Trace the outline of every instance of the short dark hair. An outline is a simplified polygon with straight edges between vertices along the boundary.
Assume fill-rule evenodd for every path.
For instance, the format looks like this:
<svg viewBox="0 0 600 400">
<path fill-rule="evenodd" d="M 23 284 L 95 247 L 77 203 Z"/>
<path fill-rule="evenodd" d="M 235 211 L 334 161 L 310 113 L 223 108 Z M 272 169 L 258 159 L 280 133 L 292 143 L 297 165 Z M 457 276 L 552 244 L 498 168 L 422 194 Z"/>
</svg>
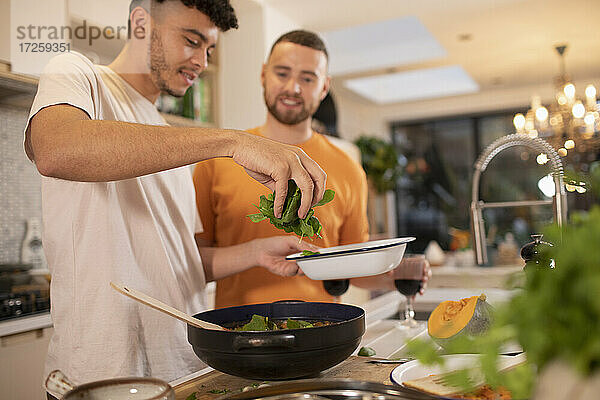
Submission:
<svg viewBox="0 0 600 400">
<path fill-rule="evenodd" d="M 274 43 L 271 48 L 269 55 L 270 56 L 274 49 L 277 44 L 284 42 L 289 42 L 308 47 L 323 52 L 328 60 L 328 53 L 325 44 L 321 38 L 315 33 L 310 31 L 302 30 L 295 30 L 286 33 L 280 36 Z"/>
<path fill-rule="evenodd" d="M 190 8 L 194 7 L 209 17 L 210 20 L 223 32 L 224 32 L 232 28 L 237 29 L 238 27 L 238 21 L 234 10 L 230 3 L 230 0 L 178 0 L 186 6 Z M 129 13 L 139 6 L 148 1 L 159 3 L 163 3 L 171 0 L 132 0 L 130 4 Z M 131 31 L 130 22 L 128 19 L 128 30 Z"/>
</svg>

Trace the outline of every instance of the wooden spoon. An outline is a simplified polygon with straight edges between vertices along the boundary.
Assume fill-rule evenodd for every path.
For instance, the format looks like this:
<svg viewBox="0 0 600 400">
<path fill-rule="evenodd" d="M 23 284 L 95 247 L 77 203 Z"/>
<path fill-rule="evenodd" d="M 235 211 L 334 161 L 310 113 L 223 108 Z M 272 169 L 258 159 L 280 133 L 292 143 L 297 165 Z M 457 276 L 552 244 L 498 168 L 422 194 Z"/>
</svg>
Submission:
<svg viewBox="0 0 600 400">
<path fill-rule="evenodd" d="M 193 317 L 158 300 L 136 290 L 110 282 L 110 284 L 115 290 L 143 304 L 165 313 L 187 323 L 188 324 L 198 328 L 212 330 L 225 330 L 222 326 L 198 319 Z"/>
</svg>

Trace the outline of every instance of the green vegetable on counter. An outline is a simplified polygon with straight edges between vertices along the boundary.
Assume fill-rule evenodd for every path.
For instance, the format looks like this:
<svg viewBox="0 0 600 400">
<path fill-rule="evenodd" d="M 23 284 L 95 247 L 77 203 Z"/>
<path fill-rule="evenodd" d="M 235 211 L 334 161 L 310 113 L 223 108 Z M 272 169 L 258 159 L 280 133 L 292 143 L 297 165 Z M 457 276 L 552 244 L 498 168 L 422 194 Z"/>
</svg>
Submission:
<svg viewBox="0 0 600 400">
<path fill-rule="evenodd" d="M 281 229 L 288 233 L 293 232 L 301 238 L 307 237 L 311 238 L 316 235 L 321 238 L 320 231 L 322 230 L 322 226 L 318 219 L 314 214 L 314 208 L 310 209 L 305 218 L 301 219 L 297 216 L 301 201 L 301 191 L 293 180 L 288 180 L 288 190 L 282 214 L 280 218 L 276 218 L 274 214 L 274 193 L 271 193 L 267 196 L 261 195 L 259 201 L 259 206 L 255 205 L 260 213 L 246 215 L 251 221 L 257 223 L 268 219 L 276 228 Z M 332 189 L 327 189 L 324 194 L 323 199 L 317 203 L 314 207 L 321 206 L 326 204 L 333 200 L 335 193 Z"/>
<path fill-rule="evenodd" d="M 186 400 L 197 400 L 196 393 L 197 392 L 195 392 L 191 393 L 188 397 L 187 395 Z"/>
<path fill-rule="evenodd" d="M 366 346 L 365 347 L 361 347 L 361 348 L 358 353 L 359 356 L 372 356 L 376 355 L 376 351 L 373 348 Z"/>
<path fill-rule="evenodd" d="M 208 393 L 215 394 L 225 394 L 231 391 L 229 390 L 231 389 L 211 389 L 213 390 L 209 390 Z"/>
</svg>

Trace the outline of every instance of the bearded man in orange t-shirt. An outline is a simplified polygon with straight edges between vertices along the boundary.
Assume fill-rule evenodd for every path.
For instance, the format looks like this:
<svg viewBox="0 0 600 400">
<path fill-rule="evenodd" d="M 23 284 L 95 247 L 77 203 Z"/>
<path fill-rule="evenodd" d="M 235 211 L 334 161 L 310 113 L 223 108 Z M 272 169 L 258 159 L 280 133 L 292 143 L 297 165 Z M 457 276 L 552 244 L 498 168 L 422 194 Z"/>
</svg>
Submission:
<svg viewBox="0 0 600 400">
<path fill-rule="evenodd" d="M 298 146 L 319 164 L 328 175 L 327 188 L 334 190 L 336 194 L 333 202 L 315 211 L 323 226 L 322 239 L 315 239 L 314 244 L 321 248 L 367 241 L 369 237 L 366 211 L 367 197 L 367 183 L 365 174 L 360 165 L 326 138 L 311 129 L 312 116 L 329 91 L 330 78 L 327 74 L 328 55 L 324 44 L 318 36 L 311 32 L 299 30 L 284 34 L 274 44 L 261 74 L 264 98 L 268 111 L 264 125 L 250 130 L 248 132 L 284 143 Z M 194 175 L 198 208 L 204 231 L 195 238 L 203 246 L 232 246 L 255 239 L 280 235 L 281 231 L 267 222 L 253 223 L 245 217 L 256 212 L 253 205 L 262 194 L 268 194 L 264 187 L 249 177 L 241 167 L 230 159 L 213 159 L 196 164 Z M 216 308 L 289 299 L 312 301 L 334 301 L 333 297 L 326 292 L 321 281 L 315 281 L 304 276 L 280 277 L 259 266 L 217 281 Z M 352 284 L 365 288 L 393 290 L 393 272 L 379 276 L 351 279 Z M 424 281 L 428 279 L 429 269 L 427 265 Z"/>
</svg>

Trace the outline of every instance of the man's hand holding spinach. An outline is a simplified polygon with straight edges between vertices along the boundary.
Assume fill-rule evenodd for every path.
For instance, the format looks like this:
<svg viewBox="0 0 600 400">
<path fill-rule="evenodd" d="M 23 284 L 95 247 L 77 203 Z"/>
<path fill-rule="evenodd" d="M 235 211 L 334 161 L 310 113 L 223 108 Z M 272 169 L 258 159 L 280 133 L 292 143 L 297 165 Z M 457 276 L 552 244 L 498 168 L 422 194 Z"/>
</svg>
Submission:
<svg viewBox="0 0 600 400">
<path fill-rule="evenodd" d="M 301 201 L 301 191 L 293 180 L 288 180 L 288 189 L 283 211 L 280 218 L 275 217 L 274 210 L 274 192 L 266 196 L 261 194 L 258 207 L 259 213 L 247 215 L 251 221 L 256 223 L 268 219 L 276 228 L 281 229 L 288 233 L 293 232 L 301 238 L 306 237 L 312 238 L 314 235 L 321 237 L 320 233 L 322 226 L 317 218 L 314 214 L 314 208 L 310 209 L 305 218 L 302 219 L 298 217 L 298 211 Z M 323 198 L 314 207 L 321 206 L 328 203 L 333 200 L 335 193 L 332 189 L 327 189 L 324 194 Z"/>
</svg>

